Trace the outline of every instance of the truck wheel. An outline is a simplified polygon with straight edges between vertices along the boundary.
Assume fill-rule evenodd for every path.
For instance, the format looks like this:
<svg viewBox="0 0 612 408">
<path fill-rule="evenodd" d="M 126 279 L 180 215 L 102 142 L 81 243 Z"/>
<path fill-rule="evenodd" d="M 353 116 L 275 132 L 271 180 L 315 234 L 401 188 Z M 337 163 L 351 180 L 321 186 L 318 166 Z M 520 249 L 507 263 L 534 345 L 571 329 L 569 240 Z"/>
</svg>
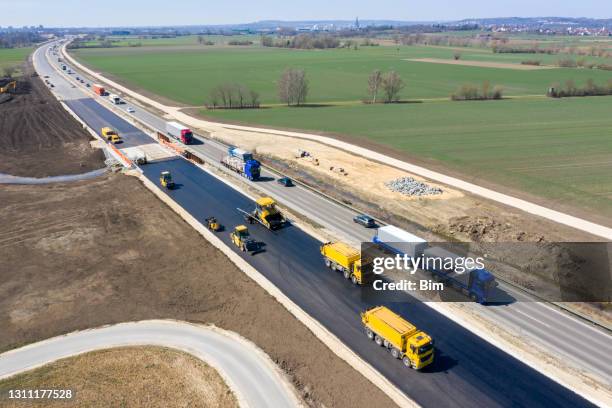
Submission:
<svg viewBox="0 0 612 408">
<path fill-rule="evenodd" d="M 374 339 L 374 333 L 368 328 L 366 328 L 366 335 L 370 340 Z"/>
<path fill-rule="evenodd" d="M 398 349 L 394 348 L 391 349 L 391 354 L 393 358 L 398 359 L 400 358 L 400 353 Z"/>
<path fill-rule="evenodd" d="M 379 346 L 382 346 L 383 344 L 383 339 L 377 335 L 376 334 L 374 339 L 375 343 Z"/>
<path fill-rule="evenodd" d="M 355 285 L 359 284 L 358 283 L 358 281 L 355 275 L 352 275 L 351 278 L 352 283 Z"/>
<path fill-rule="evenodd" d="M 348 270 L 344 270 L 343 273 L 344 278 L 346 279 L 350 279 L 350 272 Z"/>
<path fill-rule="evenodd" d="M 331 263 L 329 259 L 326 259 L 325 262 L 326 267 L 331 268 Z"/>
<path fill-rule="evenodd" d="M 403 357 L 402 361 L 405 366 L 411 368 L 413 367 L 411 360 L 407 357 Z"/>
</svg>

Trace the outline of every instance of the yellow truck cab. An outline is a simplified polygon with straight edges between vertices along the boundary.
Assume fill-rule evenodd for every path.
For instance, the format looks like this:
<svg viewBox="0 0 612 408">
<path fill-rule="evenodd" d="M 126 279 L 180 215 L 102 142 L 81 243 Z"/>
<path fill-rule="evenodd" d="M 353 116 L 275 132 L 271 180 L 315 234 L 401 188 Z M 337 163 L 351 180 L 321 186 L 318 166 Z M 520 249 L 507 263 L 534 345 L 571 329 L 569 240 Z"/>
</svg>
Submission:
<svg viewBox="0 0 612 408">
<path fill-rule="evenodd" d="M 115 130 L 109 127 L 103 127 L 101 130 L 102 136 L 107 140 L 114 144 L 119 142 L 120 140 L 121 142 L 121 138 Z"/>
<path fill-rule="evenodd" d="M 347 244 L 340 242 L 330 242 L 324 244 L 320 247 L 320 251 L 324 258 L 326 266 L 332 270 L 341 271 L 346 279 L 351 279 L 352 283 L 361 285 L 370 282 L 372 277 L 372 273 L 367 271 L 364 264 L 362 269 L 362 262 L 360 252 Z"/>
<path fill-rule="evenodd" d="M 401 359 L 405 366 L 418 370 L 422 369 L 433 362 L 434 358 L 434 352 L 433 341 L 431 337 L 425 333 L 419 330 L 413 325 L 384 306 L 377 306 L 361 313 L 362 322 L 365 328 L 366 334 L 370 339 L 374 340 L 377 345 L 386 347 L 394 358 Z"/>
</svg>

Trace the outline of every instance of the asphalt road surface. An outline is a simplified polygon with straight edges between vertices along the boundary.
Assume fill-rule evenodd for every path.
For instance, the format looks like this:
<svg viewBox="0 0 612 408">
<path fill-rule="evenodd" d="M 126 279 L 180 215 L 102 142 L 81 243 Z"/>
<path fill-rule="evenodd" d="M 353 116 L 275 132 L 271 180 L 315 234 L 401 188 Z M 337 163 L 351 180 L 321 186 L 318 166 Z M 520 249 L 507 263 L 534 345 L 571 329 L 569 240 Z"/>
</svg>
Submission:
<svg viewBox="0 0 612 408">
<path fill-rule="evenodd" d="M 612 340 L 609 333 L 598 329 L 580 320 L 559 311 L 543 303 L 537 302 L 505 284 L 500 287 L 518 301 L 495 307 L 483 307 L 477 304 L 468 305 L 472 311 L 500 324 L 549 350 L 568 362 L 598 376 L 610 385 L 612 380 Z M 266 181 L 253 182 L 259 190 L 273 197 L 279 202 L 300 213 L 328 229 L 344 240 L 356 246 L 361 242 L 369 242 L 374 234 L 373 230 L 366 229 L 352 222 L 355 212 L 323 197 L 309 189 L 299 186 L 288 188 L 281 186 L 274 181 L 276 175 L 264 169 L 261 174 Z M 198 143 L 188 146 L 212 164 L 218 163 L 227 151 L 227 146 L 195 135 Z M 149 127 L 164 132 L 165 120 L 139 106 L 132 104 L 114 106 L 143 122 Z M 137 129 L 115 116 L 108 117 L 108 113 L 89 99 L 86 103 L 83 99 L 84 93 L 75 94 L 74 90 L 60 81 L 60 89 L 69 89 L 68 99 L 82 99 L 78 102 L 94 108 L 128 134 L 138 134 Z M 44 53 L 40 52 L 36 57 L 44 71 L 57 72 L 44 57 Z M 98 115 L 89 113 L 86 118 L 92 123 L 101 126 Z M 106 99 L 97 97 L 99 104 L 110 104 Z M 127 107 L 135 107 L 135 112 L 127 113 Z M 131 140 L 127 140 L 125 147 L 136 144 Z M 576 343 L 590 345 L 586 347 L 575 347 Z"/>
<path fill-rule="evenodd" d="M 325 268 L 318 250 L 319 242 L 295 227 L 290 226 L 274 234 L 255 225 L 251 229 L 254 236 L 266 243 L 265 252 L 253 256 L 242 255 L 296 303 L 330 330 L 363 358 L 373 365 L 409 396 L 425 406 L 503 406 L 514 405 L 537 406 L 587 406 L 588 402 L 421 303 L 414 302 L 407 296 L 390 306 L 435 338 L 438 354 L 435 365 L 421 373 L 409 371 L 364 337 L 359 318 L 359 312 L 370 306 L 360 290 Z M 236 208 L 249 209 L 254 205 L 249 199 L 187 161 L 180 159 L 155 163 L 143 167 L 147 177 L 157 183 L 160 170 L 171 170 L 178 185 L 177 189 L 169 192 L 172 198 L 202 222 L 206 216 L 214 215 L 228 228 L 243 222 Z M 287 189 L 272 182 L 263 182 L 257 186 L 286 191 L 284 199 L 296 201 L 292 196 L 299 196 L 297 206 L 315 208 L 329 226 L 360 240 L 369 240 L 372 233 L 353 224 L 348 210 L 299 187 Z M 583 324 L 536 303 L 523 303 L 529 314 L 532 307 L 539 311 L 539 319 L 551 319 L 551 327 L 568 337 L 566 326 L 581 325 L 572 330 L 571 343 L 557 342 L 576 352 L 576 336 L 586 336 L 585 344 L 590 344 L 593 337 L 604 336 L 598 331 L 583 330 Z M 118 128 L 129 124 L 115 115 L 108 115 L 106 108 L 99 104 L 74 102 L 75 111 L 85 122 L 99 125 L 100 117 L 108 121 L 108 125 Z M 224 148 L 206 140 L 202 145 L 194 146 L 212 157 L 221 155 Z M 126 142 L 137 144 L 137 131 L 126 129 Z M 517 323 L 528 332 L 534 322 L 526 319 Z M 219 235 L 229 245 L 228 231 Z M 486 313 L 496 313 L 497 308 L 492 308 Z M 608 338 L 601 343 L 610 346 Z M 609 365 L 600 364 L 609 371 Z M 603 361 L 609 361 L 610 354 Z"/>
<path fill-rule="evenodd" d="M 289 383 L 282 379 L 276 370 L 272 361 L 267 359 L 252 345 L 208 328 L 175 321 L 142 321 L 144 322 L 126 323 L 78 332 L 46 340 L 0 354 L 0 378 L 8 377 L 20 372 L 52 362 L 56 360 L 95 350 L 121 346 L 142 345 L 153 345 L 174 348 L 188 352 L 220 371 L 239 400 L 249 407 L 298 407 L 298 402 Z"/>
</svg>

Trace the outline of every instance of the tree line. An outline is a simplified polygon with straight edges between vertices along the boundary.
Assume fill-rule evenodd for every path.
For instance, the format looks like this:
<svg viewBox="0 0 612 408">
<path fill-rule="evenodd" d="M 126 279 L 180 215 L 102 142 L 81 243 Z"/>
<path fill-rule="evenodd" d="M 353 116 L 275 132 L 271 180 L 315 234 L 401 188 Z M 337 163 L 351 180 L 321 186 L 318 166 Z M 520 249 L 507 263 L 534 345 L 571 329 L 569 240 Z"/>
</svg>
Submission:
<svg viewBox="0 0 612 408">
<path fill-rule="evenodd" d="M 464 84 L 456 91 L 451 96 L 451 100 L 456 101 L 479 100 L 498 100 L 503 98 L 503 88 L 497 85 L 492 87 L 489 81 L 484 80 L 480 86 L 472 84 Z"/>
<path fill-rule="evenodd" d="M 12 32 L 0 33 L 0 48 L 14 48 L 25 47 L 30 46 L 36 43 L 44 41 L 44 39 L 38 33 L 34 32 L 24 31 L 26 32 Z"/>
<path fill-rule="evenodd" d="M 324 49 L 337 48 L 341 46 L 341 43 L 339 39 L 333 36 L 326 34 L 321 35 L 303 34 L 299 34 L 291 37 L 281 38 L 274 38 L 270 36 L 261 36 L 261 46 L 268 47 L 292 48 L 297 49 Z"/>
<path fill-rule="evenodd" d="M 547 96 L 555 98 L 571 97 L 600 96 L 612 95 L 612 79 L 608 81 L 606 85 L 599 85 L 595 83 L 593 79 L 588 79 L 582 87 L 577 86 L 573 80 L 569 80 L 565 82 L 564 86 L 560 86 L 559 84 L 555 84 L 548 89 Z"/>
</svg>

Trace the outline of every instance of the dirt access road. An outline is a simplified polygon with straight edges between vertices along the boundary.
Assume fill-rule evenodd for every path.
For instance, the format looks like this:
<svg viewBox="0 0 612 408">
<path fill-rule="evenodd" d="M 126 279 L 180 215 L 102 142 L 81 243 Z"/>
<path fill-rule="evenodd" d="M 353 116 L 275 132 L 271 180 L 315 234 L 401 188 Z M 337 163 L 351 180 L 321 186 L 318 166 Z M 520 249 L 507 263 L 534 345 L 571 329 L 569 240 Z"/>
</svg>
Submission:
<svg viewBox="0 0 612 408">
<path fill-rule="evenodd" d="M 5 186 L 0 191 L 0 216 L 4 221 L 0 227 L 0 257 L 4 260 L 0 278 L 0 351 L 72 331 L 118 322 L 162 318 L 169 318 L 215 325 L 238 333 L 257 344 L 284 370 L 307 403 L 313 406 L 351 407 L 368 406 L 384 407 L 394 405 L 381 391 L 335 355 L 285 309 L 141 185 L 138 179 L 123 175 L 109 175 L 101 178 L 73 183 L 36 186 Z"/>
<path fill-rule="evenodd" d="M 75 396 L 70 400 L 45 401 L 45 407 L 73 407 L 86 406 L 91 407 L 130 406 L 175 408 L 182 407 L 233 408 L 239 406 L 234 395 L 216 370 L 198 359 L 186 353 L 161 347 L 125 347 L 98 351 L 60 360 L 43 367 L 0 381 L 0 400 L 5 408 L 18 408 L 41 407 L 40 401 L 5 400 L 9 389 L 71 389 Z"/>
<path fill-rule="evenodd" d="M 27 61 L 23 69 L 25 75 L 18 80 L 17 91 L 12 100 L 0 105 L 0 173 L 29 177 L 41 177 L 82 173 L 104 167 L 104 155 L 102 150 L 90 148 L 91 135 L 67 113 L 47 88 L 40 77 L 31 77 L 34 72 L 31 62 Z M 61 156 L 62 160 L 55 160 Z"/>
</svg>

